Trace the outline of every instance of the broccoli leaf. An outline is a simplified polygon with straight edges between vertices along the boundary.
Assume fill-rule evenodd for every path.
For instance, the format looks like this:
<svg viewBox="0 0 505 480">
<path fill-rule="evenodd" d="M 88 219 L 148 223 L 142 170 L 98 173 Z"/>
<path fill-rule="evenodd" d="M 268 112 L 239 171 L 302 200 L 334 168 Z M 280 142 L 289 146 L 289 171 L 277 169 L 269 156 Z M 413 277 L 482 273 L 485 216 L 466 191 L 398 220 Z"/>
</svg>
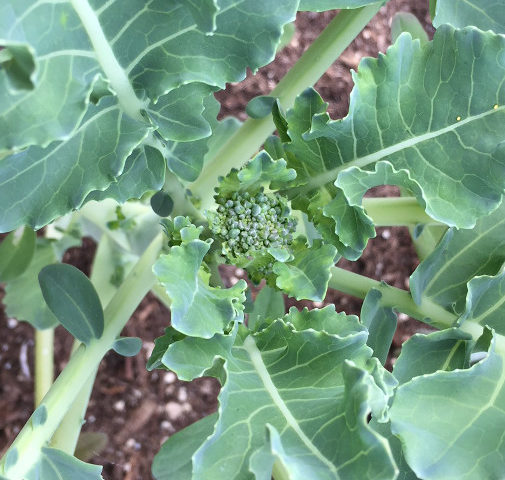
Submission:
<svg viewBox="0 0 505 480">
<path fill-rule="evenodd" d="M 104 330 L 104 315 L 101 303 L 97 293 L 91 282 L 85 274 L 75 267 L 67 264 L 54 264 L 44 267 L 40 272 L 38 277 L 43 296 L 49 308 L 63 326 L 76 338 L 87 345 L 93 340 L 101 337 Z"/>
<path fill-rule="evenodd" d="M 56 326 L 58 322 L 55 316 L 49 309 L 42 295 L 38 281 L 37 276 L 41 269 L 46 266 L 60 261 L 61 259 L 57 252 L 61 243 L 39 238 L 37 241 L 34 256 L 27 269 L 19 276 L 6 283 L 5 290 L 5 295 L 3 302 L 6 307 L 6 314 L 21 321 L 29 322 L 32 326 L 38 329 L 44 329 Z M 72 243 L 68 246 L 80 245 L 80 241 L 73 239 Z"/>
<path fill-rule="evenodd" d="M 495 276 L 481 276 L 473 278 L 468 284 L 468 291 L 466 301 L 466 308 L 460 319 L 461 322 L 470 321 L 492 328 L 501 335 L 505 335 L 505 272 L 502 272 Z"/>
<path fill-rule="evenodd" d="M 215 423 L 218 415 L 214 413 L 203 418 L 182 430 L 169 437 L 163 444 L 159 452 L 155 455 L 152 467 L 152 474 L 156 480 L 171 480 L 175 478 L 178 480 L 192 480 L 192 457 L 195 452 L 213 432 Z"/>
<path fill-rule="evenodd" d="M 210 247 L 210 243 L 198 239 L 200 230 L 190 224 L 188 220 L 183 217 L 176 217 L 173 223 L 173 228 L 180 234 L 181 244 L 170 247 L 169 253 L 160 257 L 153 267 L 153 271 L 171 299 L 171 323 L 174 328 L 187 335 L 206 338 L 210 338 L 217 333 L 221 333 L 233 322 L 243 322 L 246 283 L 242 279 L 232 287 L 227 289 L 209 286 L 209 275 L 202 267 L 203 260 Z"/>
<path fill-rule="evenodd" d="M 48 480 L 59 480 L 63 478 L 71 478 L 77 480 L 101 480 L 102 467 L 83 462 L 72 456 L 60 450 L 52 448 L 44 447 L 39 461 L 36 465 L 26 476 L 26 480 L 37 480 L 41 479 Z"/>
<path fill-rule="evenodd" d="M 81 125 L 64 142 L 54 142 L 45 148 L 35 146 L 0 161 L 0 202 L 4 207 L 0 215 L 0 230 L 5 231 L 11 230 L 20 224 L 25 223 L 37 229 L 69 211 L 80 207 L 91 190 L 103 190 L 122 173 L 126 159 L 130 154 L 147 136 L 150 128 L 124 114 L 111 97 L 105 97 L 97 106 L 91 105 Z"/>
<path fill-rule="evenodd" d="M 274 460 L 280 461 L 294 479 L 317 478 L 325 479 L 344 478 L 395 479 L 396 469 L 385 440 L 367 425 L 367 416 L 373 405 L 386 405 L 390 390 L 385 390 L 374 381 L 382 375 L 368 373 L 371 350 L 366 345 L 366 333 L 355 317 L 346 317 L 326 309 L 323 315 L 316 311 L 306 311 L 299 316 L 291 312 L 291 317 L 295 317 L 299 330 L 292 324 L 277 319 L 255 335 L 249 335 L 241 326 L 232 349 L 215 346 L 216 338 L 209 340 L 188 338 L 181 341 L 178 352 L 165 357 L 165 364 L 177 373 L 179 369 L 185 370 L 187 361 L 198 352 L 198 356 L 206 359 L 193 373 L 209 374 L 211 367 L 217 377 L 218 358 L 222 359 L 221 388 L 219 417 L 212 435 L 206 439 L 193 456 L 193 478 L 219 479 L 223 478 L 270 479 Z M 324 324 L 335 333 L 317 330 Z M 195 349 L 194 342 L 198 342 L 199 348 Z"/>
<path fill-rule="evenodd" d="M 457 28 L 461 28 L 472 25 L 482 30 L 492 30 L 496 33 L 501 34 L 505 34 L 505 13 L 504 4 L 495 0 L 437 0 L 435 14 L 433 21 L 433 25 L 437 28 L 443 24 L 450 24 Z"/>
<path fill-rule="evenodd" d="M 468 367 L 469 363 L 472 337 L 457 328 L 451 328 L 445 330 L 434 332 L 427 335 L 418 333 L 414 335 L 402 345 L 401 353 L 394 365 L 393 374 L 400 384 L 406 383 L 415 377 L 433 373 L 437 371 L 449 371 Z"/>
<path fill-rule="evenodd" d="M 379 290 L 373 289 L 367 293 L 362 306 L 360 317 L 361 321 L 367 328 L 369 333 L 368 337 L 367 344 L 373 351 L 376 358 L 384 365 L 387 359 L 393 338 L 397 325 L 397 318 L 395 313 L 391 307 L 382 307 L 381 302 L 382 294 Z"/>
<path fill-rule="evenodd" d="M 285 311 L 284 297 L 282 293 L 266 285 L 265 285 L 258 294 L 255 299 L 252 311 L 248 314 L 248 321 L 247 325 L 250 330 L 255 331 L 257 326 L 261 325 L 268 320 L 279 318 L 284 315 Z"/>
<path fill-rule="evenodd" d="M 144 143 L 165 153 L 167 146 L 160 139 L 171 142 L 192 141 L 209 135 L 212 131 L 204 111 L 213 91 L 229 82 L 243 79 L 249 66 L 253 71 L 272 60 L 285 24 L 293 21 L 298 1 L 282 0 L 273 7 L 267 0 L 245 0 L 237 4 L 230 0 L 208 1 L 201 5 L 189 0 L 174 2 L 167 6 L 162 0 L 155 0 L 139 10 L 136 1 L 61 2 L 54 4 L 10 0 L 0 6 L 0 32 L 2 52 L 0 56 L 0 154 L 14 154 L 0 160 L 0 180 L 2 184 L 0 230 L 7 231 L 24 224 L 41 227 L 57 217 L 81 206 L 90 192 L 105 191 L 102 195 L 94 194 L 89 198 L 111 196 L 120 200 L 139 196 L 163 183 L 159 160 L 153 168 L 153 157 L 147 159 L 135 149 Z M 185 161 L 192 174 L 183 178 L 196 178 L 201 168 L 201 156 L 197 155 L 195 168 L 191 168 L 191 157 Z M 106 190 L 111 183 L 118 182 L 123 171 L 130 174 L 120 187 Z M 133 191 L 133 171 L 140 180 Z M 47 25 L 51 25 L 51 35 L 47 35 Z"/>
<path fill-rule="evenodd" d="M 282 159 L 273 160 L 267 152 L 262 151 L 257 155 L 240 170 L 234 170 L 221 181 L 217 189 L 219 195 L 226 197 L 235 192 L 244 191 L 251 193 L 255 193 L 259 191 L 261 187 L 270 187 L 273 189 L 277 189 L 295 179 L 296 175 L 295 170 L 286 167 L 286 161 Z"/>
<path fill-rule="evenodd" d="M 411 277 L 410 284 L 413 298 L 419 305 L 425 298 L 461 314 L 464 310 L 467 291 L 467 284 L 473 277 L 481 275 L 496 275 L 505 261 L 505 205 L 502 204 L 499 208 L 489 215 L 479 219 L 473 229 L 467 230 L 451 228 L 444 236 L 436 248 L 418 267 Z"/>
<path fill-rule="evenodd" d="M 292 247 L 294 259 L 284 262 L 276 262 L 273 267 L 273 272 L 277 275 L 276 286 L 289 295 L 299 300 L 304 299 L 316 301 L 322 301 L 326 294 L 329 280 L 331 275 L 330 271 L 337 259 L 337 252 L 333 245 L 324 244 L 319 240 L 315 240 L 311 248 L 306 248 L 304 240 L 299 238 Z"/>
<path fill-rule="evenodd" d="M 441 371 L 428 375 L 417 377 L 398 387 L 390 412 L 392 432 L 400 438 L 406 459 L 412 469 L 420 478 L 432 480 L 500 478 L 503 473 L 503 458 L 505 454 L 505 445 L 502 440 L 505 427 L 505 413 L 502 407 L 505 401 L 505 370 L 504 357 L 496 351 L 496 338 L 492 344 L 486 358 L 467 370 Z"/>
<path fill-rule="evenodd" d="M 36 235 L 34 231 L 29 228 L 25 228 L 20 232 L 13 232 L 1 241 L 0 248 L 0 282 L 6 282 L 15 278 L 22 274 L 28 267 L 33 257 L 36 244 Z"/>
<path fill-rule="evenodd" d="M 502 87 L 505 68 L 499 53 L 505 48 L 505 37 L 473 29 L 457 30 L 445 25 L 437 31 L 433 40 L 422 47 L 407 34 L 401 35 L 395 45 L 377 59 L 363 59 L 354 78 L 356 84 L 352 93 L 349 114 L 344 120 L 331 121 L 325 111 L 326 106 L 313 90 L 306 91 L 287 114 L 289 142 L 284 144 L 288 166 L 297 170 L 297 177 L 289 194 L 295 207 L 305 211 L 327 241 L 332 241 L 331 236 L 358 251 L 371 233 L 357 235 L 353 243 L 340 239 L 334 220 L 323 218 L 323 210 L 337 194 L 336 186 L 341 188 L 348 197 L 349 208 L 356 209 L 366 188 L 383 183 L 396 184 L 412 190 L 431 218 L 461 228 L 472 228 L 479 218 L 496 208 L 501 201 L 505 176 L 504 135 L 501 126 L 505 120 L 505 92 Z M 341 245 L 333 241 L 339 252 L 351 258 Z M 325 212 L 331 216 L 332 209 L 330 205 Z M 368 221 L 361 214 L 361 223 Z"/>
</svg>

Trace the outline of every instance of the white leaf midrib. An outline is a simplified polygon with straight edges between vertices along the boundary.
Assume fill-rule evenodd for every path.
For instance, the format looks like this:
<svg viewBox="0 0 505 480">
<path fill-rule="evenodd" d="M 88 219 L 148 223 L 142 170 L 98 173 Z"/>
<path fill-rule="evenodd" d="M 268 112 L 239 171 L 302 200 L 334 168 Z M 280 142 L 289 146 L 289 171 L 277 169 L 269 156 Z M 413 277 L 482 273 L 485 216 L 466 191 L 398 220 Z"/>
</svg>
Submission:
<svg viewBox="0 0 505 480">
<path fill-rule="evenodd" d="M 95 12 L 91 7 L 88 0 L 70 0 L 71 4 L 79 17 L 95 52 L 97 60 L 110 83 L 111 88 L 116 94 L 119 102 L 126 114 L 135 119 L 144 122 L 140 112 L 147 107 L 136 95 L 125 70 L 121 67 L 101 26 L 98 18 Z"/>
<path fill-rule="evenodd" d="M 395 154 L 399 152 L 416 146 L 424 142 L 435 139 L 448 133 L 455 132 L 460 128 L 465 125 L 505 110 L 505 105 L 500 106 L 494 105 L 488 110 L 461 120 L 434 131 L 427 132 L 413 137 L 408 138 L 361 157 L 354 157 L 351 161 L 315 176 L 308 182 L 307 187 L 309 189 L 316 188 L 335 179 L 341 171 L 345 170 L 351 167 L 363 168 L 380 160 Z"/>
</svg>

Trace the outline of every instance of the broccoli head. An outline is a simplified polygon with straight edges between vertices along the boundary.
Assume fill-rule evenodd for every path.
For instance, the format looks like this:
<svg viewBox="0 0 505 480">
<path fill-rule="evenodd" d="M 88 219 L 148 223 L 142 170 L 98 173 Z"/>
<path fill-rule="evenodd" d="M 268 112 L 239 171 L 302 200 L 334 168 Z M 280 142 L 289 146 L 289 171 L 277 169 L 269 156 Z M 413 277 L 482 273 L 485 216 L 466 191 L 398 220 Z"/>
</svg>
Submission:
<svg viewBox="0 0 505 480">
<path fill-rule="evenodd" d="M 210 218 L 210 226 L 214 234 L 223 242 L 223 253 L 232 258 L 249 257 L 264 253 L 271 248 L 282 248 L 291 244 L 296 226 L 296 220 L 291 217 L 289 208 L 286 199 L 277 193 L 266 193 L 262 190 L 255 194 L 251 194 L 247 192 L 234 192 L 227 198 L 219 196 L 215 199 L 218 204 L 217 212 Z"/>
</svg>

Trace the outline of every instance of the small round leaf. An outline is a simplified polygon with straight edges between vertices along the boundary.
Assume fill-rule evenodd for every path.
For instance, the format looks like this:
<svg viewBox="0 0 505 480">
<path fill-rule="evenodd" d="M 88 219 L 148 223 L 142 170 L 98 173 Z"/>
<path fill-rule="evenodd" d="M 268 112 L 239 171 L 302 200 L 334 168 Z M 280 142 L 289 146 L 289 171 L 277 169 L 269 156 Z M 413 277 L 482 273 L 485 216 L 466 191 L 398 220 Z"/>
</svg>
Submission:
<svg viewBox="0 0 505 480">
<path fill-rule="evenodd" d="M 165 217 L 169 216 L 173 209 L 174 204 L 173 200 L 170 195 L 165 192 L 161 190 L 156 193 L 152 196 L 150 201 L 152 209 L 158 216 Z"/>
<path fill-rule="evenodd" d="M 112 347 L 115 352 L 123 356 L 129 357 L 134 356 L 138 354 L 142 346 L 142 342 L 140 338 L 136 337 L 118 337 Z"/>
<path fill-rule="evenodd" d="M 41 270 L 38 277 L 43 296 L 49 308 L 63 326 L 76 338 L 87 345 L 94 338 L 100 338 L 104 329 L 104 319 L 103 310 L 97 293 L 89 279 L 77 268 L 67 264 L 53 264 L 45 267 Z"/>
</svg>

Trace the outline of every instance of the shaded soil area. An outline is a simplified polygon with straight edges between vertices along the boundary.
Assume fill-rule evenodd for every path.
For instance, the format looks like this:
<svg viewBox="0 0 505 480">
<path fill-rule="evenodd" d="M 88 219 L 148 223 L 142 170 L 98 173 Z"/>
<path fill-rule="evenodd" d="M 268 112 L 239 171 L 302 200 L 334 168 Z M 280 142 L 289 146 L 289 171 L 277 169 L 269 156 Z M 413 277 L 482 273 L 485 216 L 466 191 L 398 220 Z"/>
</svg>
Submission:
<svg viewBox="0 0 505 480">
<path fill-rule="evenodd" d="M 142 337 L 144 347 L 137 356 L 128 359 L 109 352 L 101 364 L 86 418 L 84 431 L 103 432 L 109 437 L 106 447 L 92 458 L 92 462 L 104 465 L 103 477 L 108 480 L 147 480 L 151 478 L 150 465 L 161 444 L 168 436 L 217 408 L 218 385 L 213 379 L 203 379 L 190 383 L 178 381 L 173 373 L 161 371 L 146 372 L 145 365 L 154 345 L 154 339 L 161 335 L 170 320 L 170 313 L 150 294 L 141 304 L 125 329 L 124 335 Z M 12 441 L 31 413 L 33 398 L 33 332 L 30 326 L 8 319 L 0 309 L 0 454 Z M 391 0 L 317 84 L 316 88 L 330 105 L 329 110 L 332 118 L 341 118 L 347 113 L 352 85 L 350 69 L 357 69 L 359 60 L 362 56 L 376 56 L 378 52 L 384 52 L 390 43 L 390 21 L 395 11 L 410 11 L 420 19 L 430 33 L 427 1 Z M 245 119 L 245 106 L 252 97 L 269 92 L 336 13 L 327 12 L 322 14 L 304 13 L 298 15 L 295 36 L 274 62 L 239 84 L 231 85 L 217 96 L 222 103 L 221 116 L 232 115 Z M 401 288 L 408 288 L 408 278 L 418 264 L 407 229 L 401 228 L 379 228 L 375 239 L 371 240 L 363 256 L 356 262 L 341 261 L 340 266 Z M 88 273 L 95 249 L 93 242 L 85 239 L 83 248 L 70 250 L 64 259 Z M 57 333 L 55 369 L 59 372 L 66 365 L 73 339 L 60 327 Z M 358 315 L 362 301 L 331 291 L 323 304 L 334 303 L 337 310 Z M 392 347 L 393 358 L 404 340 L 423 325 L 400 314 L 398 328 Z M 241 276 L 241 271 L 223 269 L 229 283 Z M 375 195 L 398 195 L 393 187 L 385 187 Z M 287 299 L 286 306 L 315 305 Z"/>
</svg>

